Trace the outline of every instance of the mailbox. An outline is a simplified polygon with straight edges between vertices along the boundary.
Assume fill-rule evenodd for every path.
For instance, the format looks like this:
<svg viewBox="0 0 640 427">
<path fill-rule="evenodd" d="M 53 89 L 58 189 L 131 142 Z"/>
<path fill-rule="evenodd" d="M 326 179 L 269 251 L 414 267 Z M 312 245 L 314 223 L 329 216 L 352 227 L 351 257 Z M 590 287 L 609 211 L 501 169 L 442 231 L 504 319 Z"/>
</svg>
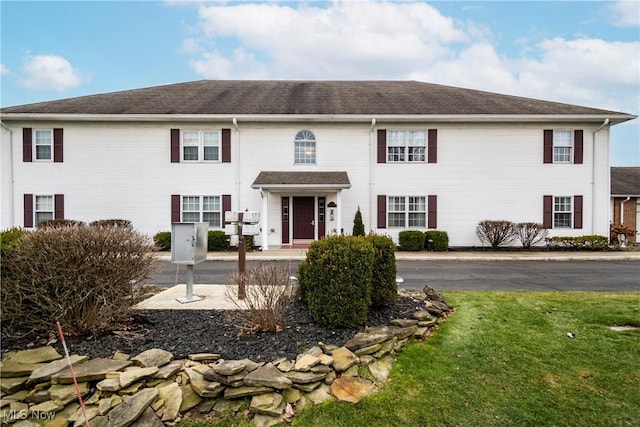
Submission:
<svg viewBox="0 0 640 427">
<path fill-rule="evenodd" d="M 172 251 L 172 262 L 176 264 L 193 265 L 206 260 L 207 255 L 208 233 L 208 222 L 200 222 L 198 223 L 172 223 L 171 245 Z"/>
<path fill-rule="evenodd" d="M 258 224 L 251 224 L 243 223 L 242 226 L 242 230 L 241 234 L 244 235 L 256 235 L 260 234 L 260 225 Z"/>
<path fill-rule="evenodd" d="M 260 219 L 260 212 L 256 211 L 247 211 L 243 212 L 243 218 L 242 222 L 246 224 L 247 223 L 258 223 Z"/>
<path fill-rule="evenodd" d="M 239 228 L 238 224 L 226 224 L 225 227 L 225 235 L 233 236 L 234 235 L 238 235 L 238 228 Z"/>
<path fill-rule="evenodd" d="M 235 211 L 226 211 L 225 214 L 225 222 L 227 223 L 238 222 L 239 220 L 239 212 Z"/>
</svg>

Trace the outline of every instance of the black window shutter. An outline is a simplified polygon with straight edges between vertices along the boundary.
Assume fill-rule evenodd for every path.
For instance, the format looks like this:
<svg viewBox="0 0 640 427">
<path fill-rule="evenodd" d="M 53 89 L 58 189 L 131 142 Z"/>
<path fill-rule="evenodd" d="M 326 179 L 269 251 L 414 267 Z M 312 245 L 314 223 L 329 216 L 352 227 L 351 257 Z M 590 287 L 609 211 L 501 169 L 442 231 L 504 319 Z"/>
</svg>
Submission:
<svg viewBox="0 0 640 427">
<path fill-rule="evenodd" d="M 222 129 L 222 144 L 221 151 L 222 151 L 221 158 L 222 163 L 231 163 L 231 129 Z"/>
<path fill-rule="evenodd" d="M 437 163 L 437 129 L 428 129 L 428 147 L 427 149 L 428 163 Z"/>
<path fill-rule="evenodd" d="M 544 156 L 544 160 L 543 158 L 544 163 L 553 163 L 553 130 L 544 130 L 543 146 Z"/>
<path fill-rule="evenodd" d="M 171 221 L 172 223 L 181 221 L 181 199 L 180 195 L 172 195 L 171 198 Z"/>
<path fill-rule="evenodd" d="M 23 207 L 24 217 L 23 222 L 25 228 L 32 228 L 34 225 L 34 198 L 33 194 L 24 194 L 24 209 Z"/>
<path fill-rule="evenodd" d="M 545 195 L 543 205 L 543 224 L 545 228 L 551 229 L 553 226 L 553 196 Z"/>
<path fill-rule="evenodd" d="M 387 199 L 386 195 L 377 195 L 377 228 L 382 228 L 382 229 L 386 228 L 387 224 L 387 213 L 386 209 L 387 203 Z"/>
<path fill-rule="evenodd" d="M 377 132 L 377 163 L 386 163 L 387 156 L 386 137 L 386 129 L 379 129 Z"/>
<path fill-rule="evenodd" d="M 583 196 L 579 195 L 574 195 L 574 220 L 573 229 L 583 229 Z"/>
<path fill-rule="evenodd" d="M 53 158 L 54 162 L 63 162 L 63 128 L 55 128 L 53 131 Z"/>
<path fill-rule="evenodd" d="M 437 195 L 428 195 L 428 207 L 427 205 L 428 212 L 428 219 L 427 224 L 428 228 L 433 229 L 437 229 Z"/>
<path fill-rule="evenodd" d="M 583 130 L 574 130 L 574 164 L 583 164 Z"/>
<path fill-rule="evenodd" d="M 33 151 L 32 144 L 32 128 L 23 128 L 23 139 L 22 143 L 23 149 L 23 162 L 32 162 L 32 155 Z"/>
<path fill-rule="evenodd" d="M 57 194 L 55 195 L 54 196 L 54 218 L 57 220 L 61 220 L 65 218 L 64 199 L 64 195 L 62 194 Z"/>
<path fill-rule="evenodd" d="M 180 163 L 180 129 L 171 129 L 170 134 L 170 143 L 171 163 Z M 179 222 L 178 220 L 173 222 Z"/>
</svg>

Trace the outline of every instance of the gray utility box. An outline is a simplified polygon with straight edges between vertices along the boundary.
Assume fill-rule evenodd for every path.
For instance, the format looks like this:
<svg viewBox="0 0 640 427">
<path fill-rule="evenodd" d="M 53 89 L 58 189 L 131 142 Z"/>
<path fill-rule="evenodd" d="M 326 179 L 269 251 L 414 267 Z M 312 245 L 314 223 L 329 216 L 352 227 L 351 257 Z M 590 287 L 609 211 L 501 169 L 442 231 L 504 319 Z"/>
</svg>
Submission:
<svg viewBox="0 0 640 427">
<path fill-rule="evenodd" d="M 172 223 L 171 245 L 172 251 L 172 262 L 176 264 L 193 265 L 205 261 L 207 256 L 208 232 L 208 222 L 200 222 L 198 223 Z"/>
</svg>

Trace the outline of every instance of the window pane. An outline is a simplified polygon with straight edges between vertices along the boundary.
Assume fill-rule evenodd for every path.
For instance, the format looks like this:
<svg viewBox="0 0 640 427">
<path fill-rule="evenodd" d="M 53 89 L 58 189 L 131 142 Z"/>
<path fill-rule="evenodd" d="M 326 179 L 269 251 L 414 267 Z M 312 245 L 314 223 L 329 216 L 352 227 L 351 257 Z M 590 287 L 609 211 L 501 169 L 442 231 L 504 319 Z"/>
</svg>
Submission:
<svg viewBox="0 0 640 427">
<path fill-rule="evenodd" d="M 408 226 L 411 227 L 425 227 L 426 223 L 426 214 L 424 213 L 411 213 L 410 211 L 409 215 Z"/>
<path fill-rule="evenodd" d="M 554 147 L 554 162 L 559 162 L 557 163 L 566 162 L 570 162 L 571 160 L 571 147 Z"/>
<path fill-rule="evenodd" d="M 50 130 L 36 130 L 35 133 L 35 141 L 36 145 L 46 144 L 50 145 L 51 144 L 52 136 L 52 131 Z"/>
<path fill-rule="evenodd" d="M 388 131 L 387 134 L 387 146 L 390 147 L 405 146 L 405 131 Z"/>
<path fill-rule="evenodd" d="M 220 227 L 220 222 L 221 216 L 220 212 L 204 212 L 203 215 L 203 220 L 204 222 L 208 222 L 210 227 L 216 227 L 216 228 Z"/>
<path fill-rule="evenodd" d="M 203 199 L 203 210 L 206 211 L 220 211 L 220 197 L 218 196 L 204 196 Z"/>
<path fill-rule="evenodd" d="M 183 160 L 198 160 L 199 142 L 198 131 L 183 131 Z"/>
<path fill-rule="evenodd" d="M 52 150 L 50 145 L 36 145 L 36 159 L 39 160 L 50 160 L 51 158 L 51 154 Z"/>
<path fill-rule="evenodd" d="M 426 210 L 426 206 L 425 197 L 409 197 L 409 211 L 420 212 L 425 212 Z"/>
<path fill-rule="evenodd" d="M 204 131 L 203 134 L 203 145 L 206 146 L 210 146 L 219 145 L 219 132 L 215 131 Z"/>
<path fill-rule="evenodd" d="M 198 196 L 186 196 L 184 197 L 183 198 L 183 211 L 199 211 L 200 209 L 200 197 Z"/>
<path fill-rule="evenodd" d="M 215 131 L 204 131 L 203 134 L 203 156 L 205 161 L 219 161 L 219 132 Z"/>
<path fill-rule="evenodd" d="M 425 160 L 425 147 L 408 147 L 409 154 L 408 155 L 408 161 L 413 162 L 424 162 Z"/>
<path fill-rule="evenodd" d="M 570 212 L 571 210 L 571 197 L 555 197 L 554 210 L 556 212 Z"/>
<path fill-rule="evenodd" d="M 388 206 L 388 210 L 391 212 L 404 212 L 405 210 L 405 198 L 403 197 L 391 196 L 389 199 Z"/>
<path fill-rule="evenodd" d="M 219 147 L 215 146 L 205 146 L 204 149 L 204 160 L 209 161 L 215 161 L 219 160 Z"/>
<path fill-rule="evenodd" d="M 200 213 L 198 212 L 183 212 L 182 222 L 201 222 L 200 219 Z"/>
<path fill-rule="evenodd" d="M 186 160 L 198 160 L 198 148 L 197 146 L 193 147 L 189 146 L 185 146 L 184 148 L 183 146 L 183 159 Z"/>
<path fill-rule="evenodd" d="M 571 214 L 569 213 L 555 213 L 554 216 L 554 227 L 562 228 L 563 227 L 570 228 L 571 226 Z"/>
<path fill-rule="evenodd" d="M 407 145 L 412 146 L 421 146 L 426 147 L 426 132 L 424 131 L 409 131 L 407 137 Z"/>
<path fill-rule="evenodd" d="M 554 147 L 563 146 L 571 146 L 572 144 L 572 138 L 571 131 L 554 131 Z"/>
<path fill-rule="evenodd" d="M 316 149 L 315 142 L 309 141 L 295 141 L 295 163 L 302 164 L 311 164 L 316 163 Z"/>
<path fill-rule="evenodd" d="M 36 225 L 43 221 L 50 220 L 54 219 L 53 218 L 53 212 L 36 212 L 35 217 L 35 219 Z"/>
<path fill-rule="evenodd" d="M 388 225 L 391 227 L 404 227 L 405 225 L 405 214 L 403 213 L 389 213 L 388 216 Z"/>
<path fill-rule="evenodd" d="M 36 208 L 35 206 L 36 211 L 53 211 L 53 196 L 36 196 Z"/>
<path fill-rule="evenodd" d="M 405 158 L 405 147 L 389 147 L 387 148 L 388 152 L 388 161 L 391 162 L 403 162 Z"/>
</svg>

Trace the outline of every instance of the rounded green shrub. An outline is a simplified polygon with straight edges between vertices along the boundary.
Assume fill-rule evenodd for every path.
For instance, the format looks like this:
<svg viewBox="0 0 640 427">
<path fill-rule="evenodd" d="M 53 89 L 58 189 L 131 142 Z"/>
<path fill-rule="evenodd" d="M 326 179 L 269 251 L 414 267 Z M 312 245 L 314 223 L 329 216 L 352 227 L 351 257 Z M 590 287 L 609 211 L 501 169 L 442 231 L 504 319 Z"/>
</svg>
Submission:
<svg viewBox="0 0 640 427">
<path fill-rule="evenodd" d="M 366 321 L 371 300 L 371 287 L 374 258 L 374 249 L 372 244 L 366 237 L 341 235 L 328 237 L 312 243 L 307 252 L 306 258 L 299 266 L 298 275 L 301 297 L 307 305 L 314 320 L 318 325 L 328 328 L 353 327 L 361 326 Z"/>
<path fill-rule="evenodd" d="M 425 242 L 425 233 L 421 231 L 417 230 L 404 230 L 399 233 L 399 249 L 402 251 L 419 251 L 423 250 Z"/>
<path fill-rule="evenodd" d="M 448 233 L 444 231 L 433 230 L 425 231 L 425 249 L 436 251 L 447 251 L 449 246 L 449 240 Z"/>
<path fill-rule="evenodd" d="M 223 230 L 208 230 L 208 251 L 225 251 L 229 250 L 230 246 L 230 236 L 227 236 Z"/>
<path fill-rule="evenodd" d="M 396 248 L 393 241 L 390 237 L 374 234 L 370 234 L 367 238 L 374 248 L 374 259 L 372 277 L 371 306 L 376 307 L 382 307 L 391 304 L 398 296 L 398 288 L 396 280 L 397 274 L 397 269 L 395 255 Z"/>
<path fill-rule="evenodd" d="M 153 240 L 158 250 L 163 251 L 171 251 L 171 231 L 162 231 L 157 233 L 153 236 Z"/>
<path fill-rule="evenodd" d="M 13 227 L 0 232 L 0 248 L 3 252 L 12 248 L 19 244 L 20 241 L 26 233 L 24 229 L 17 227 Z"/>
</svg>

